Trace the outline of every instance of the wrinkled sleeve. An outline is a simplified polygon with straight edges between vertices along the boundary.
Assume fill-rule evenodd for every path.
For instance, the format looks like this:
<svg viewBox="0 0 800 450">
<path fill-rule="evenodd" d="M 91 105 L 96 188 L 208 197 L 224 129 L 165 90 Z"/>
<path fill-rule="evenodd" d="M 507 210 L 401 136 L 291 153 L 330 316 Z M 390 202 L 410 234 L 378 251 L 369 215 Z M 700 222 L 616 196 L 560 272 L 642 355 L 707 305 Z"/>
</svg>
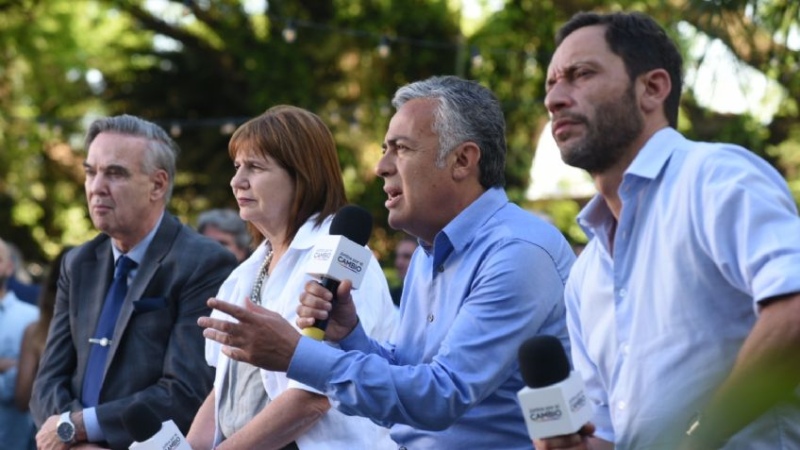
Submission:
<svg viewBox="0 0 800 450">
<path fill-rule="evenodd" d="M 437 353 L 430 362 L 413 365 L 397 365 L 388 348 L 382 348 L 365 336 L 359 327 L 336 349 L 306 338 L 301 339 L 289 368 L 288 375 L 324 392 L 338 403 L 338 408 L 346 414 L 365 416 L 384 426 L 400 423 L 427 430 L 442 430 L 453 424 L 472 406 L 483 400 L 512 376 L 518 376 L 517 350 L 520 344 L 535 333 L 564 334 L 563 283 L 549 254 L 535 244 L 508 239 L 486 254 L 472 275 L 470 286 Z M 445 301 L 459 301 L 452 297 Z"/>
</svg>

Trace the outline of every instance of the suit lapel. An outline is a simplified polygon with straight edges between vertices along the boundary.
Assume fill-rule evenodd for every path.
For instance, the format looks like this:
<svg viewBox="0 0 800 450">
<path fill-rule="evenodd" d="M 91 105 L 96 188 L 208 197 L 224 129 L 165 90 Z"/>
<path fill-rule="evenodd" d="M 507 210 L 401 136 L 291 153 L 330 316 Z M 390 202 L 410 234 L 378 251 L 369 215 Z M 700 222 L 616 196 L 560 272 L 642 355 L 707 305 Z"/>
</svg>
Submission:
<svg viewBox="0 0 800 450">
<path fill-rule="evenodd" d="M 78 380 L 84 378 L 90 347 L 88 340 L 93 336 L 113 274 L 113 257 L 110 240 L 105 236 L 105 241 L 99 243 L 95 249 L 95 259 L 83 261 L 80 266 L 80 273 L 78 284 L 74 290 L 76 294 L 73 308 L 75 308 L 74 316 L 76 320 L 75 334 L 77 338 L 76 347 L 78 358 Z"/>
<path fill-rule="evenodd" d="M 143 259 L 138 267 L 136 275 L 130 285 L 118 318 L 104 371 L 104 378 L 115 355 L 132 315 L 134 308 L 133 304 L 143 296 L 145 290 L 160 267 L 162 260 L 169 252 L 182 225 L 175 217 L 165 212 L 164 216 L 158 229 L 146 251 Z"/>
</svg>

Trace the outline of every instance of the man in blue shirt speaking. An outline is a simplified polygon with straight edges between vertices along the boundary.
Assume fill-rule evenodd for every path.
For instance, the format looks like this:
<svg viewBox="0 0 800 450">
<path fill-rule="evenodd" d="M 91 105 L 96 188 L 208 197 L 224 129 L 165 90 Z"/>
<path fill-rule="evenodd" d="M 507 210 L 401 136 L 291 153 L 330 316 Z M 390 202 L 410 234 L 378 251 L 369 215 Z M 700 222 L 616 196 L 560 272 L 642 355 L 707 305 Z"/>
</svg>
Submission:
<svg viewBox="0 0 800 450">
<path fill-rule="evenodd" d="M 375 171 L 383 179 L 390 226 L 416 236 L 421 244 L 412 257 L 401 303 L 399 328 L 392 340 L 381 344 L 368 338 L 359 324 L 347 280 L 341 284 L 336 305 L 331 309 L 331 294 L 316 283 L 309 283 L 301 300 L 299 327 L 309 327 L 317 319 L 330 318 L 325 337 L 338 347 L 303 338 L 276 314 L 249 306 L 244 309 L 211 301 L 210 305 L 239 319 L 237 324 L 201 318 L 205 336 L 228 346 L 225 351 L 230 357 L 273 370 L 286 370 L 289 377 L 323 391 L 343 413 L 365 416 L 389 428 L 399 448 L 530 449 L 531 444 L 515 394 L 523 387 L 517 360 L 518 346 L 536 334 L 556 335 L 568 347 L 563 299 L 564 284 L 575 255 L 558 230 L 510 202 L 503 189 L 506 147 L 504 117 L 495 95 L 477 83 L 450 76 L 435 77 L 399 88 L 392 102 L 397 109 L 382 144 L 384 151 Z"/>
</svg>

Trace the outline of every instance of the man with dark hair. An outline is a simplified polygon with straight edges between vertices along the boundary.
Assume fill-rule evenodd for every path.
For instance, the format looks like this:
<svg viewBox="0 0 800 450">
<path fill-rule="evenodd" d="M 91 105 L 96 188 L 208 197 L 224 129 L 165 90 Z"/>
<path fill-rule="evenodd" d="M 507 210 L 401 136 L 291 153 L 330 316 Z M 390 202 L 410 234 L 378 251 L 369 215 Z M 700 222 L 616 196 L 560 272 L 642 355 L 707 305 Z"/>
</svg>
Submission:
<svg viewBox="0 0 800 450">
<path fill-rule="evenodd" d="M 307 283 L 297 324 L 307 328 L 317 319 L 329 319 L 325 337 L 339 347 L 301 337 L 290 325 L 271 312 L 212 302 L 213 307 L 238 319 L 238 323 L 201 318 L 206 337 L 224 344 L 226 356 L 273 370 L 287 371 L 288 377 L 324 392 L 339 410 L 347 414 L 364 416 L 391 429 L 391 438 L 403 449 L 530 449 L 530 441 L 516 395 L 523 386 L 517 354 L 520 343 L 537 334 L 556 335 L 568 346 L 564 319 L 563 286 L 575 255 L 558 229 L 511 203 L 503 190 L 506 148 L 505 123 L 499 102 L 489 90 L 475 82 L 453 77 L 435 77 L 399 88 L 392 103 L 397 108 L 383 142 L 384 153 L 375 170 L 383 178 L 390 226 L 419 238 L 422 248 L 416 251 L 406 281 L 399 326 L 393 338 L 383 345 L 368 338 L 358 319 L 347 279 L 339 287 L 336 305 L 331 305 L 331 293 L 314 282 Z"/>
<path fill-rule="evenodd" d="M 158 414 L 160 421 L 172 419 L 185 434 L 193 417 L 212 386 L 213 372 L 204 362 L 204 343 L 196 318 L 209 313 L 205 301 L 214 294 L 235 265 L 235 257 L 216 243 L 200 235 L 166 211 L 175 178 L 176 145 L 159 126 L 133 116 L 124 115 L 100 119 L 91 124 L 86 138 L 85 189 L 92 223 L 103 233 L 68 253 L 62 265 L 53 320 L 33 390 L 31 412 L 40 429 L 36 437 L 38 449 L 61 449 L 85 442 L 98 443 L 114 449 L 125 449 L 134 441 L 122 421 L 122 413 L 134 403 L 144 403 Z"/>
<path fill-rule="evenodd" d="M 800 223 L 793 198 L 780 174 L 754 153 L 732 144 L 691 142 L 676 131 L 682 62 L 677 47 L 655 21 L 640 13 L 580 14 L 573 17 L 557 35 L 557 47 L 548 70 L 545 104 L 552 118 L 552 133 L 566 163 L 589 171 L 599 192 L 577 217 L 590 239 L 571 272 L 565 292 L 574 366 L 586 380 L 587 394 L 595 407 L 594 420 L 576 434 L 535 442 L 538 449 L 571 448 L 674 449 L 800 449 L 800 400 L 795 391 L 800 381 Z"/>
</svg>

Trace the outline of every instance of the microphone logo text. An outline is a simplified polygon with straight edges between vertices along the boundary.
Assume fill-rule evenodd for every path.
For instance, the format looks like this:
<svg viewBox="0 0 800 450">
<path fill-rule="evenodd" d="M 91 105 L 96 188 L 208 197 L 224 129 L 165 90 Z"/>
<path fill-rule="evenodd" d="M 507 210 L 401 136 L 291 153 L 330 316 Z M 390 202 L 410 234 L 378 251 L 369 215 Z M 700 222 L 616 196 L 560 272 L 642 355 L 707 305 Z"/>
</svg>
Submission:
<svg viewBox="0 0 800 450">
<path fill-rule="evenodd" d="M 531 421 L 538 422 L 546 422 L 559 420 L 564 415 L 559 405 L 553 405 L 551 406 L 547 406 L 535 408 L 529 410 L 529 417 Z"/>
<path fill-rule="evenodd" d="M 343 252 L 339 255 L 337 260 L 340 265 L 345 268 L 355 273 L 360 273 L 363 269 L 363 263 L 360 261 Z"/>
<path fill-rule="evenodd" d="M 330 260 L 331 257 L 333 253 L 334 252 L 330 249 L 316 249 L 312 256 L 314 260 L 326 261 Z"/>
</svg>

